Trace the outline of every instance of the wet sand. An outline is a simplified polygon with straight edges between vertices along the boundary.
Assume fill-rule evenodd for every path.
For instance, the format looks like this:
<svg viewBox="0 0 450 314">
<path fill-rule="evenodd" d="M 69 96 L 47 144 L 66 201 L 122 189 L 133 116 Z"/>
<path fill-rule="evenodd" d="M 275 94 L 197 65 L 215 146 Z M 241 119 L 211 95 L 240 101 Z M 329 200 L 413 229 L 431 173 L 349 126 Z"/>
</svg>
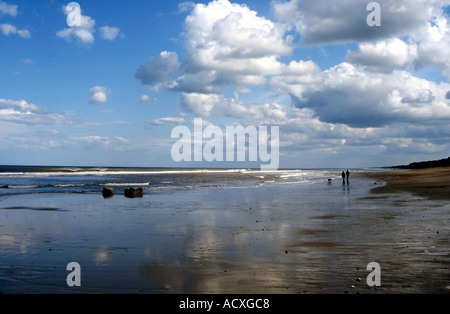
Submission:
<svg viewBox="0 0 450 314">
<path fill-rule="evenodd" d="M 277 185 L 258 188 L 224 188 L 151 193 L 134 200 L 118 195 L 106 200 L 100 194 L 41 194 L 4 197 L 0 199 L 0 293 L 128 293 L 171 294 L 175 293 L 208 294 L 222 293 L 226 294 L 369 293 L 450 293 L 450 273 L 449 206 L 447 201 L 416 196 L 400 189 L 371 191 L 375 184 L 379 185 L 386 176 L 380 174 L 371 176 L 353 175 L 349 185 L 342 184 L 338 178 L 332 183 Z M 81 265 L 81 287 L 68 287 L 66 265 L 74 261 Z M 381 287 L 368 287 L 366 279 L 370 272 L 366 268 L 371 261 L 381 265 Z M 404 175 L 391 174 L 388 186 L 397 178 Z"/>
<path fill-rule="evenodd" d="M 373 192 L 378 194 L 383 193 L 409 192 L 415 195 L 427 197 L 431 199 L 437 199 L 450 200 L 450 168 L 431 168 L 429 169 L 414 170 L 374 173 L 367 173 L 366 176 L 386 182 L 384 186 L 374 189 Z"/>
</svg>

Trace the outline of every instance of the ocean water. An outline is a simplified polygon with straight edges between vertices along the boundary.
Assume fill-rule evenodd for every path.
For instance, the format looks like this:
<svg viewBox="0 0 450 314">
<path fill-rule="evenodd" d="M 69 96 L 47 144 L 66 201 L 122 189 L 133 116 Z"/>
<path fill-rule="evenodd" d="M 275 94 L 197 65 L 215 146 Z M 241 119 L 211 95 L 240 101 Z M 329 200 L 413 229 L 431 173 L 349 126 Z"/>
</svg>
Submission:
<svg viewBox="0 0 450 314">
<path fill-rule="evenodd" d="M 203 169 L 139 168 L 93 168 L 59 167 L 7 166 L 0 166 L 0 196 L 43 193 L 97 193 L 102 191 L 103 187 L 110 187 L 121 192 L 128 187 L 141 188 L 147 193 L 188 189 L 205 189 L 221 187 L 227 188 L 254 187 L 269 185 L 292 184 L 302 184 L 306 185 L 326 182 L 330 179 L 340 181 L 342 169 L 295 169 L 272 171 L 266 171 L 247 169 Z M 367 169 L 354 169 L 352 173 L 367 171 Z M 369 169 L 374 172 L 381 169 Z"/>
</svg>

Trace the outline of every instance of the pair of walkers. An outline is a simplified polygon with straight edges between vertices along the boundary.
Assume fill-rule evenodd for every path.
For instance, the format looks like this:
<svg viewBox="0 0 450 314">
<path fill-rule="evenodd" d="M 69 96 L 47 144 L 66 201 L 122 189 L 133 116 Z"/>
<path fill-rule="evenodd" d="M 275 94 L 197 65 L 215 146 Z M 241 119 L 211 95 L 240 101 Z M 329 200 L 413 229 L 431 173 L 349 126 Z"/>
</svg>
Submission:
<svg viewBox="0 0 450 314">
<path fill-rule="evenodd" d="M 342 171 L 342 178 L 344 185 L 345 183 L 346 180 L 348 184 L 349 182 L 349 178 L 350 174 L 349 170 L 345 171 Z"/>
</svg>

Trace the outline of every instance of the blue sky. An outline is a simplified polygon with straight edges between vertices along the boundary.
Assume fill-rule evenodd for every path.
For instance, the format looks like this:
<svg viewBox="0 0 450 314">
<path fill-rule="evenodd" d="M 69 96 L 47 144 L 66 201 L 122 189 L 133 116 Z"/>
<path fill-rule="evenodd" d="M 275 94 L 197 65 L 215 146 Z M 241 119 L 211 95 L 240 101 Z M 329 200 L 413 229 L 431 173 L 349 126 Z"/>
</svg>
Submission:
<svg viewBox="0 0 450 314">
<path fill-rule="evenodd" d="M 79 1 L 83 23 L 77 27 L 67 25 L 67 1 L 26 1 L 0 0 L 0 164 L 155 167 L 166 166 L 202 167 L 251 167 L 252 163 L 175 163 L 171 157 L 171 131 L 178 125 L 192 126 L 194 118 L 201 118 L 208 125 L 276 126 L 280 127 L 280 167 L 369 167 L 408 163 L 414 161 L 445 158 L 449 156 L 450 123 L 450 44 L 449 1 L 379 0 L 382 26 L 369 27 L 366 22 L 368 1 L 352 0 L 339 1 L 271 0 L 235 1 L 222 0 L 206 1 Z"/>
</svg>

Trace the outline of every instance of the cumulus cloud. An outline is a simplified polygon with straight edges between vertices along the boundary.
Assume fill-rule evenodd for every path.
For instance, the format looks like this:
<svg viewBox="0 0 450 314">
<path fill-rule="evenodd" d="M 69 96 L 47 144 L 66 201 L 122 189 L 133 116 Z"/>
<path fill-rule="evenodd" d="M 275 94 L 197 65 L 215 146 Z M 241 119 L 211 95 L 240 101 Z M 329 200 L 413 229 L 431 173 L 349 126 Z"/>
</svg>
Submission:
<svg viewBox="0 0 450 314">
<path fill-rule="evenodd" d="M 113 41 L 118 37 L 121 36 L 123 36 L 119 28 L 117 27 L 104 26 L 100 28 L 100 38 L 104 40 Z"/>
<path fill-rule="evenodd" d="M 101 86 L 96 86 L 92 88 L 91 87 L 90 91 L 92 94 L 93 95 L 89 98 L 89 102 L 92 104 L 102 104 L 107 102 L 108 101 L 108 97 L 111 93 L 111 91 L 109 88 Z"/>
<path fill-rule="evenodd" d="M 223 101 L 223 97 L 220 95 L 212 94 L 190 93 L 182 93 L 182 97 L 183 99 L 182 103 L 187 111 L 191 112 L 198 116 L 206 117 L 210 116 L 213 109 Z"/>
<path fill-rule="evenodd" d="M 222 95 L 212 94 L 190 93 L 182 93 L 182 104 L 187 112 L 190 112 L 199 117 L 221 117 L 223 116 L 241 119 L 282 119 L 286 117 L 286 108 L 280 104 L 274 103 L 266 103 L 261 105 L 251 104 L 246 104 L 240 101 L 238 97 L 230 98 Z"/>
<path fill-rule="evenodd" d="M 95 41 L 94 35 L 95 29 L 95 20 L 88 16 L 82 15 L 80 8 L 80 26 L 72 26 L 57 32 L 57 36 L 64 39 L 70 43 L 73 39 L 84 44 L 89 44 Z M 64 6 L 64 14 L 68 15 L 73 11 L 68 6 Z"/>
<path fill-rule="evenodd" d="M 448 17 L 444 12 L 442 8 L 432 10 L 433 13 L 426 25 L 421 32 L 414 37 L 416 41 L 421 42 L 418 51 L 418 59 L 415 66 L 419 67 L 433 66 L 449 79 L 450 77 L 450 55 L 447 53 L 450 48 L 450 25 Z M 450 1 L 446 1 L 446 5 L 450 5 Z"/>
<path fill-rule="evenodd" d="M 163 51 L 158 57 L 154 57 L 150 58 L 146 64 L 139 67 L 135 75 L 136 78 L 144 85 L 151 87 L 155 87 L 159 83 L 163 82 L 167 77 L 175 72 L 179 68 L 178 56 L 175 52 L 171 52 Z"/>
<path fill-rule="evenodd" d="M 3 35 L 8 36 L 13 35 L 17 35 L 23 38 L 27 39 L 31 38 L 31 34 L 30 31 L 24 28 L 20 29 L 13 25 L 8 23 L 3 23 L 5 24 L 0 24 L 0 30 Z M 18 6 L 16 5 L 9 4 L 5 2 L 0 0 L 0 16 L 4 15 L 8 15 L 15 18 L 18 12 Z"/>
<path fill-rule="evenodd" d="M 322 81 L 322 71 L 317 64 L 311 61 L 291 61 L 288 65 L 284 66 L 282 71 L 276 75 L 272 76 L 269 82 L 269 86 L 275 91 L 293 96 L 302 101 L 304 92 L 316 88 Z"/>
<path fill-rule="evenodd" d="M 57 32 L 57 36 L 64 39 L 69 42 L 75 41 L 84 44 L 91 44 L 95 42 L 95 38 L 94 34 L 96 30 L 95 25 L 96 23 L 94 19 L 89 16 L 82 15 L 81 7 L 75 7 L 64 6 L 63 11 L 67 16 L 68 21 L 67 22 L 70 27 L 64 29 Z M 113 41 L 118 38 L 124 36 L 120 29 L 117 27 L 106 26 L 99 27 L 99 33 L 100 39 L 108 41 Z M 79 15 L 76 19 L 77 23 L 72 22 L 74 12 Z"/>
<path fill-rule="evenodd" d="M 31 38 L 31 34 L 28 30 L 24 29 L 16 29 L 18 28 L 10 24 L 0 24 L 0 29 L 3 34 L 3 35 L 8 36 L 11 34 L 16 34 L 23 38 L 27 39 Z"/>
<path fill-rule="evenodd" d="M 293 50 L 288 39 L 284 35 L 287 28 L 260 16 L 245 5 L 235 4 L 225 0 L 216 0 L 206 4 L 195 4 L 184 24 L 186 31 L 186 45 L 188 52 L 188 57 L 179 65 L 176 53 L 163 52 L 159 57 L 149 59 L 148 63 L 140 67 L 135 76 L 145 85 L 181 92 L 182 96 L 182 104 L 187 111 L 203 116 L 207 116 L 221 112 L 233 113 L 233 110 L 222 110 L 223 107 L 230 106 L 238 112 L 246 114 L 253 111 L 242 103 L 223 96 L 223 86 L 235 86 L 240 90 L 248 90 L 247 86 L 254 86 L 268 83 L 268 76 L 278 74 L 289 68 L 277 59 L 281 56 L 291 54 Z M 190 8 L 192 4 L 187 3 L 185 8 Z M 178 76 L 174 78 L 170 77 L 176 72 Z"/>
<path fill-rule="evenodd" d="M 390 38 L 392 39 L 383 40 L 372 43 L 363 43 L 359 45 L 359 49 L 353 52 L 349 52 L 348 57 L 349 62 L 366 66 L 369 71 L 373 71 L 390 72 L 396 69 L 405 68 L 416 60 L 418 56 L 418 45 L 412 42 L 408 43 L 398 38 Z"/>
<path fill-rule="evenodd" d="M 71 124 L 72 120 L 64 114 L 55 112 L 49 112 L 44 108 L 34 104 L 29 103 L 24 100 L 20 100 L 0 99 L 0 121 L 18 123 L 16 124 L 37 125 L 56 125 Z"/>
<path fill-rule="evenodd" d="M 258 16 L 257 12 L 250 10 L 246 5 L 233 4 L 228 1 L 212 1 L 207 5 L 197 4 L 190 15 L 186 18 L 185 25 L 187 33 L 187 45 L 190 56 L 182 65 L 186 75 L 180 81 L 189 80 L 192 75 L 198 74 L 201 70 L 210 69 L 209 74 L 215 74 L 208 77 L 211 85 L 241 84 L 246 85 L 259 84 L 264 81 L 264 76 L 278 70 L 280 65 L 276 58 L 282 55 L 289 55 L 293 52 L 291 47 L 284 37 L 285 28 L 263 17 Z"/>
<path fill-rule="evenodd" d="M 414 64 L 418 68 L 432 66 L 440 70 L 446 77 L 450 77 L 450 57 L 447 52 L 450 48 L 450 25 L 447 14 L 444 9 L 450 5 L 450 0 L 434 0 L 430 1 L 416 0 L 384 0 L 376 1 L 380 4 L 382 27 L 369 27 L 365 21 L 369 13 L 366 2 L 347 0 L 337 2 L 332 0 L 316 2 L 296 0 L 274 3 L 275 16 L 294 28 L 300 35 L 302 45 L 323 45 L 335 43 L 346 43 L 353 42 L 359 44 L 359 50 L 349 53 L 347 61 L 367 66 L 369 71 L 390 71 L 397 68 L 404 68 L 410 64 Z"/>
<path fill-rule="evenodd" d="M 363 67 L 353 65 L 349 63 L 342 63 L 322 73 L 322 81 L 313 88 L 305 91 L 301 94 L 301 98 L 294 98 L 294 103 L 301 108 L 310 108 L 324 121 L 334 123 L 341 123 L 357 127 L 377 127 L 396 122 L 414 122 L 446 119 L 450 119 L 450 108 L 446 103 L 444 98 L 445 92 L 450 86 L 449 84 L 439 84 L 416 77 L 405 71 L 395 71 L 391 74 L 381 73 L 367 73 Z"/>
<path fill-rule="evenodd" d="M 296 30 L 300 33 L 302 42 L 311 45 L 332 43 L 359 42 L 387 39 L 393 37 L 399 37 L 412 34 L 428 22 L 430 8 L 442 4 L 440 0 L 429 1 L 415 0 L 383 0 L 377 1 L 381 7 L 381 13 L 382 27 L 368 27 L 367 22 L 367 17 L 370 12 L 366 10 L 369 2 L 352 0 L 334 1 L 315 1 L 291 0 L 290 1 L 277 3 L 274 6 L 275 15 L 280 19 L 295 26 Z"/>
<path fill-rule="evenodd" d="M 17 11 L 18 7 L 17 5 L 9 4 L 5 2 L 0 0 L 0 16 L 3 15 L 8 15 L 14 17 L 17 15 Z"/>
</svg>

